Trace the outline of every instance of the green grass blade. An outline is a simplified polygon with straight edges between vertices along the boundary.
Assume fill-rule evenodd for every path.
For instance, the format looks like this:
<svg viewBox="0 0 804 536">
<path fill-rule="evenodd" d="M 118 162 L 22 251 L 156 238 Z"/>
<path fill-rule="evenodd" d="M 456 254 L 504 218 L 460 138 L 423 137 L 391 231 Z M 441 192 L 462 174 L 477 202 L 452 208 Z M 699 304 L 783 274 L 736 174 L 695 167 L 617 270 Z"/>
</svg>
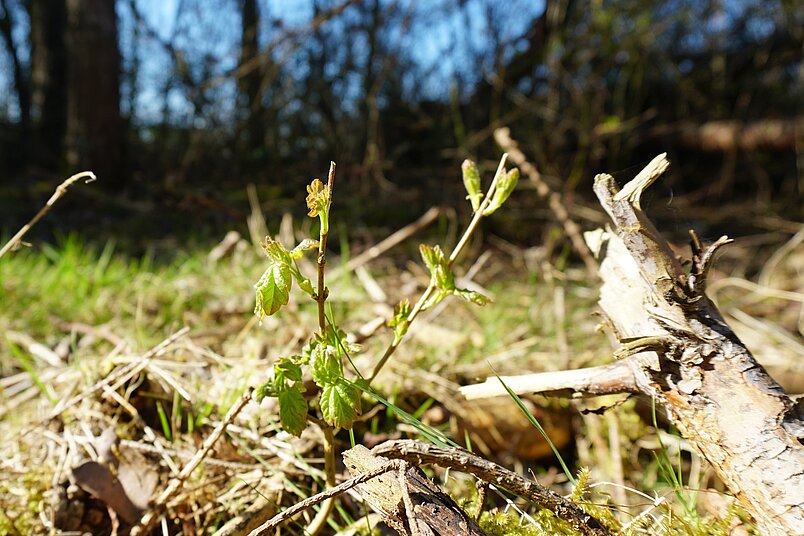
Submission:
<svg viewBox="0 0 804 536">
<path fill-rule="evenodd" d="M 172 442 L 172 436 L 169 418 L 168 417 L 162 405 L 161 401 L 157 400 L 156 402 L 156 406 L 162 429 L 164 435 L 168 442 Z"/>
<path fill-rule="evenodd" d="M 12 354 L 17 358 L 23 370 L 29 374 L 34 384 L 47 399 L 55 406 L 58 402 L 58 401 L 54 394 L 50 391 L 45 383 L 41 379 L 36 371 L 31 359 L 27 354 L 14 343 L 7 339 L 6 341 Z"/>
<path fill-rule="evenodd" d="M 349 382 L 350 384 L 359 389 L 369 396 L 395 412 L 403 421 L 412 426 L 425 438 L 434 444 L 445 447 L 449 446 L 458 448 L 462 448 L 458 444 L 449 439 L 444 433 L 436 429 L 425 424 L 410 414 L 395 405 L 370 389 L 363 386 L 356 382 Z"/>
<path fill-rule="evenodd" d="M 495 373 L 495 375 L 510 396 L 532 425 L 537 428 L 549 445 L 560 464 L 568 480 L 573 486 L 577 485 L 576 479 L 572 474 L 562 457 L 544 429 L 538 421 L 528 410 L 519 396 L 510 389 L 505 383 L 500 376 Z"/>
</svg>

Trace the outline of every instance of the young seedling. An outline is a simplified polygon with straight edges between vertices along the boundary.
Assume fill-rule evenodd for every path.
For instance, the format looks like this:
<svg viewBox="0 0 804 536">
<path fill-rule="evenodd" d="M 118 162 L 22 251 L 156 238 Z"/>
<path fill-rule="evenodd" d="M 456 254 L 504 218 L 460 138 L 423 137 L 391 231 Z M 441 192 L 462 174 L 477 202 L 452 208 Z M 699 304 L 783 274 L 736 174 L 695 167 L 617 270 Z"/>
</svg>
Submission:
<svg viewBox="0 0 804 536">
<path fill-rule="evenodd" d="M 306 239 L 290 250 L 268 236 L 262 246 L 270 263 L 256 285 L 255 313 L 261 318 L 275 314 L 288 302 L 293 281 L 318 304 L 318 331 L 311 336 L 300 355 L 279 358 L 274 365 L 272 379 L 259 389 L 258 397 L 272 396 L 278 399 L 280 424 L 289 433 L 299 437 L 310 421 L 322 427 L 325 440 L 325 462 L 328 488 L 335 486 L 335 460 L 334 431 L 338 428 L 351 429 L 354 422 L 361 414 L 361 392 L 369 392 L 369 385 L 402 341 L 410 326 L 419 313 L 434 306 L 452 294 L 479 305 L 488 304 L 488 298 L 476 292 L 457 287 L 452 267 L 482 218 L 489 216 L 499 209 L 514 189 L 519 176 L 518 170 L 506 171 L 505 164 L 507 155 L 503 155 L 491 185 L 485 195 L 481 190 L 479 173 L 475 164 L 468 160 L 462 164 L 463 178 L 474 216 L 454 250 L 448 257 L 439 246 L 420 245 L 420 253 L 431 275 L 430 284 L 413 307 L 407 299 L 399 303 L 389 324 L 393 331 L 393 339 L 367 381 L 356 368 L 357 381 L 346 379 L 343 361 L 360 348 L 347 342 L 344 333 L 325 315 L 325 305 L 329 292 L 325 284 L 326 247 L 330 224 L 329 218 L 335 175 L 335 164 L 331 163 L 326 185 L 316 178 L 307 188 L 308 216 L 319 219 L 319 240 Z M 298 263 L 305 251 L 317 249 L 317 285 L 301 273 Z M 326 500 L 307 533 L 316 535 L 323 527 L 332 509 L 332 500 Z M 306 392 L 303 381 L 306 370 L 319 389 L 315 397 Z M 317 406 L 318 417 L 310 414 L 310 406 Z"/>
<path fill-rule="evenodd" d="M 394 337 L 368 379 L 369 383 L 374 379 L 400 344 L 412 323 L 421 312 L 434 306 L 450 295 L 455 295 L 480 306 L 488 303 L 489 299 L 481 294 L 456 287 L 452 267 L 455 261 L 463 250 L 482 219 L 492 214 L 503 205 L 513 191 L 519 178 L 519 171 L 515 168 L 509 171 L 505 169 L 507 154 L 503 154 L 494 177 L 485 196 L 481 191 L 479 172 L 474 162 L 466 159 L 462 165 L 463 182 L 473 209 L 473 217 L 452 253 L 447 257 L 439 246 L 431 246 L 420 245 L 420 253 L 431 274 L 431 282 L 416 304 L 412 307 L 407 299 L 401 301 L 396 307 L 389 325 L 393 330 Z"/>
</svg>

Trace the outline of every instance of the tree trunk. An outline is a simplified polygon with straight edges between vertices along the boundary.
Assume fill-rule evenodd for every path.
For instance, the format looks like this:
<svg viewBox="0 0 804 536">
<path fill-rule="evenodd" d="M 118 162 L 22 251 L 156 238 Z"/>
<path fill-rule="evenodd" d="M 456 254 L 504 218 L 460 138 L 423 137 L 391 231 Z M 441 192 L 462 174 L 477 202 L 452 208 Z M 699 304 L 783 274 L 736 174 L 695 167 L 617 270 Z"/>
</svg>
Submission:
<svg viewBox="0 0 804 536">
<path fill-rule="evenodd" d="M 246 127 L 245 132 L 245 145 L 249 161 L 255 157 L 255 152 L 262 148 L 263 136 L 263 127 L 260 120 L 261 112 L 261 88 L 263 80 L 263 70 L 259 68 L 252 68 L 238 79 L 238 87 L 245 116 Z M 241 7 L 241 32 L 240 65 L 242 67 L 256 60 L 259 53 L 259 10 L 256 0 L 242 0 Z"/>
<path fill-rule="evenodd" d="M 66 140 L 67 160 L 71 167 L 92 169 L 106 185 L 121 186 L 124 177 L 123 158 L 125 134 L 120 111 L 120 57 L 115 7 L 116 2 L 108 0 L 67 0 L 67 28 L 66 35 L 68 66 L 67 105 L 67 136 Z"/>
<path fill-rule="evenodd" d="M 35 147 L 31 154 L 37 164 L 49 168 L 55 167 L 61 161 L 66 128 L 66 86 L 66 63 L 67 59 L 65 45 L 66 9 L 65 0 L 29 0 L 27 4 L 30 23 L 31 64 L 31 98 L 32 116 L 35 127 Z"/>
</svg>

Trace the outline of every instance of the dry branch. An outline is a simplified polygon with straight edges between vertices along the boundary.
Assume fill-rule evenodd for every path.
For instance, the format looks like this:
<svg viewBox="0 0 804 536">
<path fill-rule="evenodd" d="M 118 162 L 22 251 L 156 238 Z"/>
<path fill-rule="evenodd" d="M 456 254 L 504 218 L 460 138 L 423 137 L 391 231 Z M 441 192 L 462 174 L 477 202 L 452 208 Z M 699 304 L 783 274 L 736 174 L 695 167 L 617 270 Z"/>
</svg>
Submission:
<svg viewBox="0 0 804 536">
<path fill-rule="evenodd" d="M 218 440 L 224 433 L 228 425 L 232 423 L 240 412 L 253 397 L 253 389 L 249 388 L 235 403 L 229 410 L 224 418 L 204 441 L 193 457 L 183 468 L 177 477 L 171 481 L 154 502 L 154 506 L 144 515 L 137 526 L 133 527 L 131 532 L 132 536 L 148 534 L 151 528 L 156 522 L 159 516 L 168 505 L 168 501 L 174 497 L 188 478 L 208 455 Z"/>
<path fill-rule="evenodd" d="M 788 119 L 769 119 L 752 122 L 730 121 L 711 121 L 700 124 L 688 121 L 653 130 L 658 134 L 672 133 L 677 135 L 680 143 L 695 150 L 712 151 L 754 151 L 758 150 L 793 151 L 804 127 L 804 117 L 795 117 Z"/>
<path fill-rule="evenodd" d="M 333 270 L 331 277 L 335 278 L 343 271 L 348 272 L 354 270 L 368 262 L 378 257 L 390 249 L 408 238 L 431 223 L 439 216 L 441 212 L 438 207 L 432 207 L 415 221 L 398 230 L 377 244 L 370 247 L 361 253 L 350 259 L 343 267 L 339 267 Z"/>
<path fill-rule="evenodd" d="M 688 275 L 638 203 L 639 196 L 656 178 L 656 174 L 647 169 L 620 193 L 611 175 L 597 175 L 593 190 L 614 224 L 614 229 L 586 234 L 587 242 L 601 261 L 600 270 L 602 281 L 599 303 L 623 346 L 614 354 L 619 361 L 592 369 L 536 375 L 530 390 L 516 378 L 518 392 L 553 392 L 567 389 L 589 395 L 597 394 L 605 385 L 588 383 L 591 374 L 602 371 L 619 377 L 624 392 L 647 394 L 665 409 L 671 422 L 704 456 L 730 490 L 755 519 L 762 534 L 777 535 L 797 534 L 804 525 L 804 456 L 802 411 L 769 375 L 727 325 L 713 303 L 704 294 L 707 273 L 716 250 L 729 241 L 725 236 L 707 248 L 692 233 L 692 269 Z M 662 157 L 650 163 L 652 170 L 667 166 Z M 463 392 L 475 393 L 482 388 L 468 385 Z"/>
<path fill-rule="evenodd" d="M 627 361 L 617 361 L 604 365 L 580 369 L 538 373 L 515 376 L 490 377 L 483 383 L 465 386 L 459 389 L 464 397 L 469 400 L 502 396 L 507 396 L 506 386 L 519 395 L 535 393 L 549 395 L 571 397 L 580 396 L 584 397 L 623 393 L 632 393 L 637 391 L 633 373 Z"/>
<path fill-rule="evenodd" d="M 583 534 L 591 536 L 604 536 L 609 533 L 598 520 L 585 512 L 577 505 L 555 492 L 498 465 L 466 451 L 454 448 L 446 448 L 419 441 L 405 440 L 385 441 L 372 450 L 372 454 L 405 460 L 417 464 L 433 464 L 471 474 L 487 482 L 503 488 L 523 497 L 554 513 Z"/>
<path fill-rule="evenodd" d="M 92 171 L 85 171 L 73 175 L 61 183 L 56 189 L 54 193 L 38 213 L 15 234 L 0 250 L 0 258 L 11 249 L 18 245 L 23 236 L 46 214 L 59 199 L 65 195 L 70 186 L 82 178 L 86 178 L 85 183 L 89 183 L 95 181 L 96 177 Z"/>
<path fill-rule="evenodd" d="M 397 461 L 390 461 L 374 468 L 353 478 L 297 503 L 278 514 L 249 533 L 249 536 L 259 536 L 267 533 L 271 530 L 280 526 L 295 515 L 318 504 L 331 499 L 353 488 L 378 477 L 388 472 L 405 469 L 404 463 Z"/>
<path fill-rule="evenodd" d="M 527 160 L 524 154 L 519 148 L 517 142 L 511 138 L 509 128 L 497 128 L 494 132 L 495 141 L 509 154 L 511 159 L 531 181 L 536 187 L 537 192 L 540 197 L 547 200 L 550 209 L 563 228 L 577 254 L 581 257 L 591 275 L 597 277 L 598 267 L 587 245 L 584 241 L 580 227 L 572 220 L 561 196 L 558 192 L 553 191 L 543 179 L 536 167 Z"/>
</svg>

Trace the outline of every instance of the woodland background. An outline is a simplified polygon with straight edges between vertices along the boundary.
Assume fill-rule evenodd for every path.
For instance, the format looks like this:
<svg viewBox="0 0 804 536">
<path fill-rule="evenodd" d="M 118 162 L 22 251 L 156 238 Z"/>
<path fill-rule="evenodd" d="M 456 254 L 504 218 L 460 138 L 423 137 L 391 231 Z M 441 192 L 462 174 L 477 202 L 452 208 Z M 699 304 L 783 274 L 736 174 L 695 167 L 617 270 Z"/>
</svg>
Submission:
<svg viewBox="0 0 804 536">
<path fill-rule="evenodd" d="M 355 443 L 370 445 L 392 438 L 425 437 L 428 429 L 566 495 L 572 492 L 624 534 L 728 535 L 759 533 L 688 438 L 680 436 L 647 397 L 570 400 L 528 395 L 522 409 L 544 429 L 545 440 L 509 397 L 469 402 L 458 388 L 490 376 L 573 369 L 609 363 L 616 336 L 601 327 L 594 261 L 569 245 L 563 213 L 585 231 L 609 222 L 592 193 L 594 174 L 608 171 L 623 185 L 658 154 L 667 151 L 672 167 L 642 198 L 642 208 L 674 246 L 688 242 L 691 228 L 708 244 L 724 233 L 737 239 L 718 255 L 706 290 L 736 334 L 789 393 L 804 393 L 804 229 L 804 66 L 804 8 L 791 0 L 0 0 L 0 245 L 32 217 L 65 178 L 88 168 L 99 176 L 91 185 L 78 184 L 24 237 L 29 245 L 0 257 L 0 412 L 0 459 L 0 534 L 38 534 L 58 530 L 118 534 L 108 497 L 74 485 L 76 468 L 100 458 L 100 438 L 118 439 L 123 464 L 150 480 L 137 494 L 147 509 L 149 498 L 167 489 L 215 430 L 226 431 L 164 511 L 156 534 L 247 534 L 232 522 L 262 520 L 325 488 L 321 425 L 309 424 L 299 439 L 281 430 L 275 397 L 247 403 L 240 396 L 269 382 L 278 358 L 300 354 L 323 318 L 316 302 L 294 290 L 285 309 L 261 321 L 254 314 L 254 286 L 269 263 L 259 245 L 268 232 L 288 248 L 318 233 L 305 208 L 306 185 L 338 163 L 327 248 L 327 319 L 364 345 L 344 369 L 362 375 L 374 369 L 394 337 L 386 322 L 405 298 L 414 304 L 431 282 L 415 244 L 439 244 L 452 252 L 473 214 L 460 176 L 463 159 L 476 160 L 486 189 L 501 157 L 493 132 L 505 126 L 544 181 L 538 187 L 526 171 L 506 205 L 476 228 L 455 268 L 455 282 L 494 300 L 482 308 L 452 298 L 424 313 L 371 386 L 378 398 L 362 397 L 365 419 L 325 440 L 340 454 Z M 486 524 L 504 523 L 494 534 L 577 534 L 577 530 L 532 504 L 497 492 L 485 503 Z M 342 496 L 323 533 L 371 531 L 363 503 Z M 464 504 L 477 496 L 474 482 L 450 475 L 450 493 Z M 377 257 L 371 248 L 402 227 L 411 233 Z M 311 513 L 282 530 L 301 535 L 313 522 Z M 309 278 L 317 272 L 312 253 L 298 262 Z M 246 405 L 231 424 L 224 417 L 239 399 Z M 322 409 L 309 390 L 308 413 Z M 538 193 L 555 192 L 549 205 Z M 586 484 L 573 489 L 573 474 Z"/>
<path fill-rule="evenodd" d="M 548 181 L 572 204 L 589 197 L 593 174 L 605 170 L 628 178 L 657 152 L 667 151 L 674 164 L 656 208 L 684 231 L 698 214 L 683 209 L 687 201 L 731 225 L 731 235 L 775 217 L 797 220 L 801 213 L 802 168 L 801 135 L 803 12 L 793 1 L 666 1 L 320 0 L 0 0 L 0 228 L 12 233 L 48 197 L 59 180 L 81 169 L 92 169 L 101 178 L 95 186 L 78 190 L 35 232 L 42 236 L 79 230 L 102 240 L 107 234 L 141 252 L 151 240 L 169 235 L 220 238 L 225 229 L 243 227 L 247 212 L 246 185 L 254 183 L 267 212 L 299 211 L 303 185 L 325 172 L 330 159 L 339 164 L 340 217 L 350 224 L 369 226 L 403 224 L 434 204 L 452 204 L 462 190 L 456 173 L 463 158 L 473 157 L 491 171 L 498 155 L 491 136 L 495 127 L 507 126 Z M 531 246 L 541 241 L 538 197 L 524 195 L 497 231 L 513 241 Z"/>
</svg>

